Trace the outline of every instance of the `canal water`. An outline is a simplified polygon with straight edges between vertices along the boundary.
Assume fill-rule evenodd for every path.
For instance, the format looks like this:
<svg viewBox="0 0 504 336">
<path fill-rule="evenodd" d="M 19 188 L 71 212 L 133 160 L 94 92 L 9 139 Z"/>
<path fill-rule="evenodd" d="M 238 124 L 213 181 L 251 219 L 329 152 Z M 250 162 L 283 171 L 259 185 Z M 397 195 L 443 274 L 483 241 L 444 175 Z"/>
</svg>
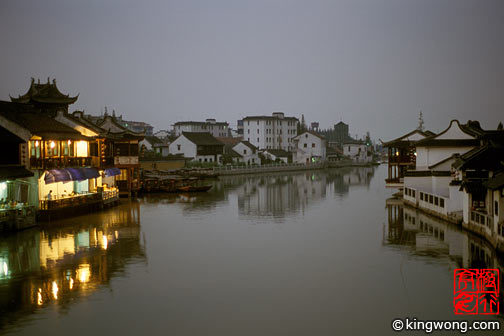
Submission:
<svg viewBox="0 0 504 336">
<path fill-rule="evenodd" d="M 384 186 L 386 166 L 374 168 L 346 168 L 303 172 L 225 177 L 213 182 L 213 188 L 208 193 L 180 195 L 158 194 L 141 197 L 136 201 L 123 200 L 120 206 L 102 212 L 51 223 L 40 228 L 0 237 L 0 334 L 13 335 L 381 335 L 394 334 L 390 325 L 394 318 L 416 318 L 420 320 L 459 320 L 463 317 L 453 314 L 453 270 L 462 267 L 502 268 L 503 262 L 484 241 L 455 227 L 402 206 Z M 503 320 L 501 316 L 471 318 L 479 320 Z"/>
</svg>

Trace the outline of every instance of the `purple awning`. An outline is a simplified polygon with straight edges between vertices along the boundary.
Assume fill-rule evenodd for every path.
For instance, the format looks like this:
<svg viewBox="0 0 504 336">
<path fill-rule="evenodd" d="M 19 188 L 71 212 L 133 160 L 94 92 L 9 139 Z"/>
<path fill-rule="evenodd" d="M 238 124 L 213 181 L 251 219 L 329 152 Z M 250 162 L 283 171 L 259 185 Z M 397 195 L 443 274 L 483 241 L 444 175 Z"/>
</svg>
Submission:
<svg viewBox="0 0 504 336">
<path fill-rule="evenodd" d="M 84 172 L 84 168 L 66 168 L 66 169 L 69 173 L 73 181 L 79 181 L 86 180 L 87 178 Z"/>
<path fill-rule="evenodd" d="M 105 176 L 113 176 L 120 175 L 121 173 L 120 169 L 115 167 L 111 167 L 113 168 L 109 168 L 105 169 L 104 174 L 105 172 Z"/>
<path fill-rule="evenodd" d="M 52 169 L 47 171 L 46 172 L 44 178 L 45 183 L 48 184 L 58 182 L 65 182 L 73 180 L 69 172 L 65 169 Z"/>
<path fill-rule="evenodd" d="M 95 168 L 81 168 L 84 170 L 84 174 L 86 178 L 87 179 L 100 177 L 100 175 L 97 169 Z"/>
</svg>

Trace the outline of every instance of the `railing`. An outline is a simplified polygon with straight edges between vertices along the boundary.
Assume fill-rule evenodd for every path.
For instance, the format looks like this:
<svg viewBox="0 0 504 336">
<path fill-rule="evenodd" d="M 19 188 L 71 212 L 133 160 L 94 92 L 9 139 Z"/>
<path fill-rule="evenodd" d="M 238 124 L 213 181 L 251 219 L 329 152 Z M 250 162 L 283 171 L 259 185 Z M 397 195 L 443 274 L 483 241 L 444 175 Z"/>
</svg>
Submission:
<svg viewBox="0 0 504 336">
<path fill-rule="evenodd" d="M 485 213 L 478 211 L 471 211 L 470 214 L 470 219 L 472 223 L 488 227 L 491 231 L 492 229 L 492 218 Z"/>
<path fill-rule="evenodd" d="M 74 167 L 80 167 L 91 166 L 92 161 L 92 157 L 66 157 L 44 158 L 45 159 L 30 157 L 30 168 L 51 169 L 55 168 Z"/>
<path fill-rule="evenodd" d="M 228 171 L 239 170 L 237 171 L 243 170 L 241 171 L 250 170 L 267 170 L 271 168 L 282 168 L 286 169 L 295 168 L 317 168 L 325 166 L 324 163 L 307 164 L 299 163 L 293 163 L 289 164 L 283 163 L 273 163 L 275 164 L 255 165 L 241 165 L 237 166 L 229 165 L 217 167 L 213 167 L 214 172 Z"/>
<path fill-rule="evenodd" d="M 115 190 L 111 190 L 103 191 L 102 194 L 102 200 L 108 200 L 110 199 L 117 198 L 119 194 L 118 190 L 117 189 Z"/>
<path fill-rule="evenodd" d="M 416 161 L 410 157 L 408 156 L 389 156 L 388 161 L 389 163 L 402 164 L 410 164 L 414 165 Z"/>
<path fill-rule="evenodd" d="M 91 193 L 87 194 L 79 194 L 74 196 L 64 197 L 58 199 L 50 200 L 40 200 L 40 210 L 48 210 L 65 208 L 78 206 L 80 205 L 98 202 L 102 200 L 101 193 Z"/>
</svg>

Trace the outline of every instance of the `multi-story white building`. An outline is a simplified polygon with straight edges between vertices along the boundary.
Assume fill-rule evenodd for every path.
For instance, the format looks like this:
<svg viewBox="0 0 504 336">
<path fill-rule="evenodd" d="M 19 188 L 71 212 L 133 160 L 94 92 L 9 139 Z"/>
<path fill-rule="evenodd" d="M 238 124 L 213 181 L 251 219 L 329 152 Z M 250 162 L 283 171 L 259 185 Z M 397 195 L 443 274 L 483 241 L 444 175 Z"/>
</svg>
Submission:
<svg viewBox="0 0 504 336">
<path fill-rule="evenodd" d="M 293 139 L 297 134 L 298 119 L 294 117 L 286 117 L 283 112 L 275 112 L 270 116 L 248 116 L 243 119 L 243 139 L 249 142 L 260 149 L 280 149 L 288 151 L 292 151 L 296 148 Z"/>
<path fill-rule="evenodd" d="M 173 129 L 176 137 L 180 136 L 184 132 L 189 132 L 196 133 L 207 132 L 211 134 L 215 137 L 226 137 L 231 136 L 228 122 L 218 122 L 214 119 L 206 119 L 206 122 L 192 121 L 183 121 L 177 122 L 173 125 Z"/>
</svg>

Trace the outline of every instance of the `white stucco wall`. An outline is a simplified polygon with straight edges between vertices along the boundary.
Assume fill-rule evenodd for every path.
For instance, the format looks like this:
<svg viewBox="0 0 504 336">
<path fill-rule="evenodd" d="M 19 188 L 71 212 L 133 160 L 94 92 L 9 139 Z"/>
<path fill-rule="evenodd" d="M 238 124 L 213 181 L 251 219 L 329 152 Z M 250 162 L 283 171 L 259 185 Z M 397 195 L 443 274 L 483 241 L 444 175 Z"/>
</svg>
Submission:
<svg viewBox="0 0 504 336">
<path fill-rule="evenodd" d="M 181 135 L 174 141 L 169 145 L 169 153 L 172 154 L 183 154 L 184 157 L 189 158 L 195 158 L 197 153 L 197 146 L 182 135 Z M 179 150 L 179 146 L 180 144 L 180 148 Z"/>
<path fill-rule="evenodd" d="M 309 162 L 312 157 L 316 157 L 323 161 L 326 159 L 326 141 L 308 132 L 306 132 L 294 138 L 294 143 L 297 143 L 295 155 L 294 162 L 299 163 L 304 163 Z"/>
</svg>

